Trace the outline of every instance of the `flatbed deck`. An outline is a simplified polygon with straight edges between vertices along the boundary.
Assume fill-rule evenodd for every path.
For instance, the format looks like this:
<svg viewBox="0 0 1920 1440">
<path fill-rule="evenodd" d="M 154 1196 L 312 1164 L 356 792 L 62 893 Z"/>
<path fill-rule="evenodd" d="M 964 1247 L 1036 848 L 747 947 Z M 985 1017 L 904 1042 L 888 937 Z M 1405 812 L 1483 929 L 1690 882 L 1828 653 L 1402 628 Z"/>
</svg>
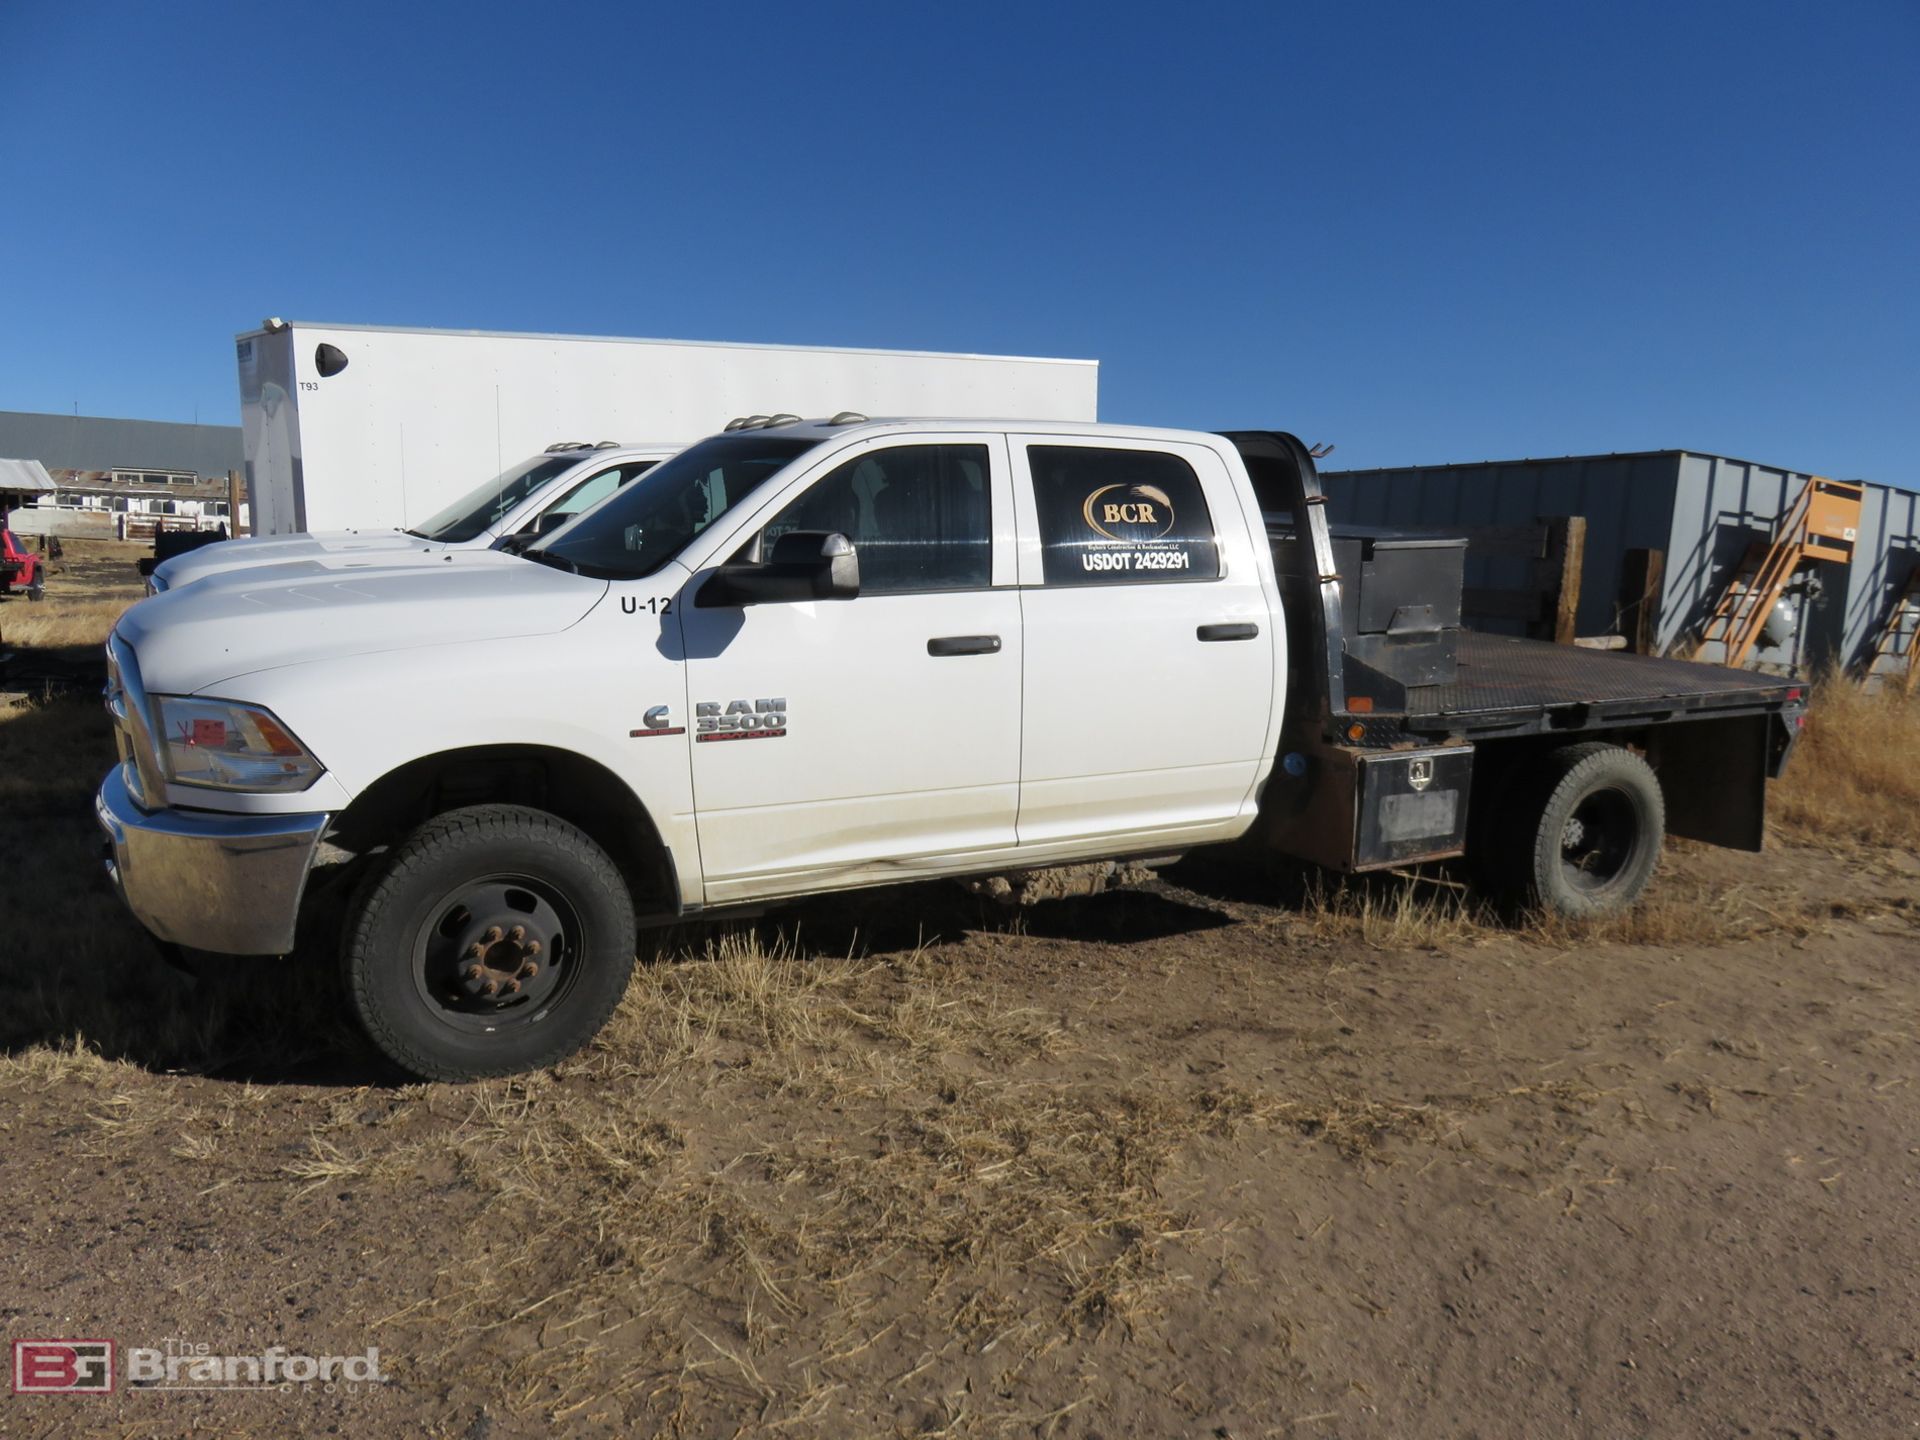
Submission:
<svg viewBox="0 0 1920 1440">
<path fill-rule="evenodd" d="M 1792 679 L 1673 659 L 1597 650 L 1463 630 L 1459 637 L 1457 675 L 1451 682 L 1409 688 L 1404 727 L 1422 734 L 1494 735 L 1527 733 L 1551 729 L 1590 729 L 1643 724 L 1688 717 L 1779 711 L 1803 699 L 1804 685 Z"/>
<path fill-rule="evenodd" d="M 1281 856 L 1349 873 L 1469 855 L 1517 903 L 1586 917 L 1632 904 L 1647 883 L 1665 833 L 1747 851 L 1764 845 L 1767 782 L 1785 766 L 1806 718 L 1805 682 L 1711 665 L 1476 632 L 1462 626 L 1466 540 L 1456 536 L 1351 529 L 1335 536 L 1311 452 L 1292 434 L 1227 432 L 1244 460 L 1260 506 L 1287 614 L 1290 668 L 1281 762 L 1261 792 L 1261 838 Z"/>
</svg>

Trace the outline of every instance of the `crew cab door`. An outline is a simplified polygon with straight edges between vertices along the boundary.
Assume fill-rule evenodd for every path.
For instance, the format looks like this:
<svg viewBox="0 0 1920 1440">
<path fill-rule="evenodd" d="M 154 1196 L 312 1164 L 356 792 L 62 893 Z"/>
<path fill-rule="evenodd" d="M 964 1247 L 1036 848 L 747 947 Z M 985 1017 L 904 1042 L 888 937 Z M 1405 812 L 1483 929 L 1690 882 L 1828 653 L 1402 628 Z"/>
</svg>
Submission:
<svg viewBox="0 0 1920 1440">
<path fill-rule="evenodd" d="M 797 530 L 842 532 L 854 542 L 862 579 L 858 598 L 724 606 L 697 603 L 711 568 L 696 576 L 679 603 L 686 649 L 696 822 L 708 904 L 951 869 L 951 857 L 1013 846 L 1019 781 L 1021 628 L 1012 549 L 1013 509 L 1004 442 L 998 435 L 915 435 L 896 444 L 883 439 L 828 458 L 785 490 L 727 553 Z"/>
<path fill-rule="evenodd" d="M 1253 787 L 1273 741 L 1277 673 L 1285 651 L 1274 631 L 1276 611 L 1234 480 L 1217 454 L 1201 445 L 1037 433 L 1009 437 L 1020 526 L 1020 572 L 1025 630 L 1022 788 L 1018 831 L 1022 847 L 1069 848 L 1104 837 L 1153 844 L 1236 833 L 1251 812 Z"/>
</svg>

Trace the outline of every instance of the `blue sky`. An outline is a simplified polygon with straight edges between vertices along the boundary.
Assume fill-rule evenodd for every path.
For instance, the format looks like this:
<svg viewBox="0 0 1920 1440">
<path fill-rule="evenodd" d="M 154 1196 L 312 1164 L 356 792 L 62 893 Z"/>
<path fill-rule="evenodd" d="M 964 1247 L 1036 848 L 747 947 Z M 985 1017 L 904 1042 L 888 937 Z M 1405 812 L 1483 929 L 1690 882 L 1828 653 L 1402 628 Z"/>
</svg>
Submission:
<svg viewBox="0 0 1920 1440">
<path fill-rule="evenodd" d="M 0 408 L 235 422 L 231 336 L 271 313 L 305 320 L 1087 356 L 1101 359 L 1103 418 L 1194 426 L 1276 425 L 1338 446 L 1335 467 L 1671 447 L 1706 449 L 1825 473 L 1920 485 L 1920 4 L 1884 3 L 1263 5 L 622 5 L 88 3 L 0 0 Z"/>
</svg>

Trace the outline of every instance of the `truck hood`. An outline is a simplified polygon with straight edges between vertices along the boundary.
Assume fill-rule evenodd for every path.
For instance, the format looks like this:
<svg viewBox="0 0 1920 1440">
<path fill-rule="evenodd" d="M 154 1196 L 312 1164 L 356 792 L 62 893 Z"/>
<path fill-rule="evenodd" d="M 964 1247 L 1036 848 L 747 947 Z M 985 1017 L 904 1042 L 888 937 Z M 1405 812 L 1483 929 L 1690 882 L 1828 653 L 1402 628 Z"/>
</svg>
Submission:
<svg viewBox="0 0 1920 1440">
<path fill-rule="evenodd" d="M 237 569 L 299 561 L 315 561 L 345 567 L 382 562 L 392 557 L 414 553 L 437 554 L 449 547 L 397 530 L 351 531 L 243 538 L 214 543 L 171 558 L 155 568 L 154 577 L 159 589 L 170 590 Z"/>
<path fill-rule="evenodd" d="M 607 592 L 608 584 L 498 552 L 442 550 L 407 561 L 347 572 L 326 560 L 314 559 L 233 570 L 138 602 L 121 618 L 116 632 L 135 649 L 146 689 L 154 693 L 191 694 L 256 671 L 355 655 L 556 633 L 580 621 Z"/>
</svg>

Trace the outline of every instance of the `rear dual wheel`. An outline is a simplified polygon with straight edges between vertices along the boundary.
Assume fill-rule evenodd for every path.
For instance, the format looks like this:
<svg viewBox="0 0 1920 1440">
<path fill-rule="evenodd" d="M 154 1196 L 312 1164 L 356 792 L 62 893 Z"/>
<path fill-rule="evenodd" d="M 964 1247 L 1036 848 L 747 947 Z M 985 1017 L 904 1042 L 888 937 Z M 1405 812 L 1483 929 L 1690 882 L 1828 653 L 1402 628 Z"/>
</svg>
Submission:
<svg viewBox="0 0 1920 1440">
<path fill-rule="evenodd" d="M 1497 812 L 1488 818 L 1487 847 L 1479 858 L 1481 874 L 1515 907 L 1544 910 L 1572 918 L 1590 918 L 1624 911 L 1638 900 L 1654 874 L 1665 835 L 1664 799 L 1657 776 L 1643 758 L 1622 746 L 1591 741 L 1556 749 L 1520 773 L 1496 802 Z"/>
<path fill-rule="evenodd" d="M 606 1023 L 624 992 L 633 968 L 635 923 L 626 883 L 608 855 L 580 830 L 542 811 L 516 806 L 479 806 L 450 811 L 429 821 L 400 845 L 357 894 L 344 934 L 344 955 L 352 1006 L 365 1033 L 380 1052 L 412 1076 L 432 1080 L 468 1080 L 538 1069 L 580 1049 Z"/>
</svg>

